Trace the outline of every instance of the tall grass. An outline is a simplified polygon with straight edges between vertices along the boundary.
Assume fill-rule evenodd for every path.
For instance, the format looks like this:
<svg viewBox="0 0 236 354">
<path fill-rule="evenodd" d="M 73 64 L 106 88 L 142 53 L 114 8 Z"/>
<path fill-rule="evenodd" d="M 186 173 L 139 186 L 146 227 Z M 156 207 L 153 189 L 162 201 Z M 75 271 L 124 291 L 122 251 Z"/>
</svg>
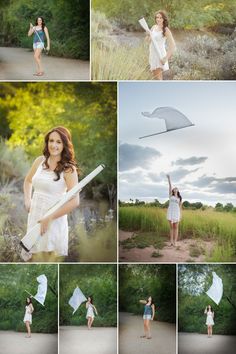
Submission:
<svg viewBox="0 0 236 354">
<path fill-rule="evenodd" d="M 180 223 L 180 239 L 190 238 L 194 239 L 197 238 L 201 240 L 210 240 L 216 243 L 211 256 L 211 261 L 232 261 L 236 259 L 236 214 L 216 211 L 208 209 L 204 211 L 200 210 L 184 210 L 182 219 Z M 135 231 L 148 232 L 153 231 L 157 233 L 157 236 L 169 236 L 169 227 L 168 222 L 166 219 L 166 210 L 154 207 L 130 206 L 128 207 L 120 207 L 119 212 L 119 225 L 120 229 L 128 231 Z"/>
</svg>

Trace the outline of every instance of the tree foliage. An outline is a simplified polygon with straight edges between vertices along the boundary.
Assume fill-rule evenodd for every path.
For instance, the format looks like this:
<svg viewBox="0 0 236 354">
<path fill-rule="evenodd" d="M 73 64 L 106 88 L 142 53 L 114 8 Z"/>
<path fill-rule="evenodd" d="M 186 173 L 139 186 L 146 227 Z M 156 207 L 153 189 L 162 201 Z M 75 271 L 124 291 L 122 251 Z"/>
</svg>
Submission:
<svg viewBox="0 0 236 354">
<path fill-rule="evenodd" d="M 143 305 L 140 305 L 139 300 L 147 299 L 150 295 L 153 298 L 156 309 L 155 319 L 162 321 L 171 322 L 175 323 L 176 315 L 176 280 L 175 265 L 137 265 L 121 265 L 119 275 L 119 307 L 120 311 L 130 312 L 136 314 L 143 314 Z"/>
<path fill-rule="evenodd" d="M 87 324 L 85 303 L 81 304 L 79 308 L 74 315 L 72 315 L 73 311 L 72 307 L 68 303 L 69 300 L 73 293 L 74 289 L 78 286 L 86 297 L 92 296 L 94 305 L 96 306 L 99 315 L 95 317 L 94 326 L 117 326 L 117 270 L 116 265 L 74 265 L 60 265 L 60 325 L 83 325 Z"/>
<path fill-rule="evenodd" d="M 134 28 L 139 29 L 138 19 L 144 16 L 150 25 L 154 23 L 154 16 L 155 12 L 161 9 L 165 10 L 167 12 L 170 19 L 170 28 L 193 29 L 199 29 L 203 27 L 209 27 L 221 24 L 234 24 L 236 17 L 236 5 L 234 0 L 217 0 L 213 1 L 205 0 L 200 0 L 196 1 L 192 0 L 159 0 L 155 1 L 151 0 L 138 0 L 134 2 L 133 0 L 122 0 L 118 1 L 110 0 L 94 0 L 92 3 L 93 9 L 102 12 L 109 18 L 113 20 L 120 25 L 128 27 L 132 26 Z"/>
<path fill-rule="evenodd" d="M 32 332 L 49 333 L 56 333 L 58 326 L 57 320 L 58 316 L 57 281 L 57 265 L 41 265 L 37 264 L 27 265 L 21 265 L 17 264 L 5 265 L 1 264 L 0 269 L 0 330 L 6 330 L 25 331 L 25 325 L 23 321 L 25 310 L 26 299 L 29 295 L 24 291 L 27 290 L 34 296 L 37 292 L 38 284 L 36 278 L 41 274 L 45 274 L 48 280 L 48 289 L 44 307 L 35 300 L 32 300 L 34 308 L 32 324 L 31 328 Z"/>
</svg>

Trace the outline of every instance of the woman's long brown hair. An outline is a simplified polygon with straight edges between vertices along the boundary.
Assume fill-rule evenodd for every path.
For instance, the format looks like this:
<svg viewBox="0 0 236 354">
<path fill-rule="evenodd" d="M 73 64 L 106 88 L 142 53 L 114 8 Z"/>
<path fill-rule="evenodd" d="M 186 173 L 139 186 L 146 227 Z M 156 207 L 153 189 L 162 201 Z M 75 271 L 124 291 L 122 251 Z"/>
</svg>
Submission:
<svg viewBox="0 0 236 354">
<path fill-rule="evenodd" d="M 48 148 L 48 144 L 50 136 L 51 133 L 56 132 L 59 134 L 63 144 L 63 149 L 61 155 L 61 160 L 57 162 L 57 165 L 54 171 L 57 177 L 55 180 L 56 181 L 60 180 L 60 176 L 62 172 L 69 172 L 69 171 L 73 172 L 73 167 L 75 167 L 78 173 L 78 169 L 77 164 L 75 160 L 74 148 L 72 142 L 71 135 L 68 129 L 62 126 L 59 126 L 52 129 L 46 134 L 45 139 L 45 145 L 43 150 L 43 154 L 45 157 L 45 161 L 44 163 L 45 169 L 49 169 L 48 158 L 49 160 L 50 154 Z"/>
<path fill-rule="evenodd" d="M 156 12 L 155 15 L 155 24 L 156 22 L 156 17 L 159 13 L 162 16 L 163 20 L 163 36 L 165 36 L 166 31 L 166 27 L 168 27 L 169 23 L 167 15 L 165 12 L 166 11 L 160 10 Z"/>
</svg>

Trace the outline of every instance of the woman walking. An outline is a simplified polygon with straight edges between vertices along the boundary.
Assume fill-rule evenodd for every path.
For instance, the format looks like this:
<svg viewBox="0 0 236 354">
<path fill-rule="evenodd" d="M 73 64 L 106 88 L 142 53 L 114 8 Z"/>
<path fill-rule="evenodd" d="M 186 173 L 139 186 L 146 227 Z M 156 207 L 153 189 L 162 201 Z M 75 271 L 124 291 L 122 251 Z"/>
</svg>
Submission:
<svg viewBox="0 0 236 354">
<path fill-rule="evenodd" d="M 94 320 L 95 315 L 94 314 L 94 310 L 97 316 L 98 315 L 96 307 L 93 304 L 93 300 L 91 296 L 89 298 L 88 296 L 88 301 L 86 303 L 86 307 L 87 311 L 86 318 L 88 322 L 87 321 L 87 326 L 89 330 L 90 330 Z"/>
<path fill-rule="evenodd" d="M 214 324 L 214 312 L 211 306 L 209 304 L 205 309 L 204 314 L 208 315 L 207 316 L 206 321 L 207 328 L 208 338 L 212 337 L 212 327 Z"/>
<path fill-rule="evenodd" d="M 151 296 L 149 296 L 147 300 L 140 300 L 139 302 L 145 305 L 144 308 L 143 320 L 144 326 L 144 335 L 141 336 L 141 338 L 151 339 L 152 338 L 151 336 L 150 321 L 154 319 L 155 313 L 155 306 L 153 302 L 153 300 Z"/>
<path fill-rule="evenodd" d="M 25 313 L 24 318 L 23 320 L 26 326 L 27 332 L 26 338 L 30 338 L 31 336 L 31 330 L 30 326 L 32 323 L 32 314 L 34 310 L 32 303 L 31 298 L 27 298 L 26 300 Z"/>
<path fill-rule="evenodd" d="M 169 204 L 167 212 L 167 220 L 169 221 L 170 229 L 170 246 L 176 246 L 177 241 L 178 239 L 179 223 L 181 218 L 182 198 L 178 189 L 179 188 L 172 188 L 170 177 L 168 174 L 167 176 L 169 187 Z"/>
<path fill-rule="evenodd" d="M 47 41 L 47 46 L 46 50 L 49 51 L 50 49 L 50 42 L 49 33 L 44 21 L 43 17 L 38 17 L 35 22 L 35 26 L 33 26 L 30 22 L 30 27 L 28 32 L 28 36 L 30 36 L 34 33 L 33 41 L 34 57 L 36 64 L 36 71 L 35 76 L 42 76 L 45 74 L 44 73 L 41 61 L 41 55 L 42 51 L 45 47 L 45 36 Z"/>
<path fill-rule="evenodd" d="M 67 192 L 75 186 L 78 182 L 77 166 L 75 161 L 73 144 L 72 143 L 70 132 L 64 127 L 59 126 L 52 129 L 45 135 L 44 143 L 43 156 L 39 156 L 34 162 L 24 181 L 24 191 L 25 207 L 28 212 L 28 216 L 27 233 L 38 221 L 41 225 L 41 238 L 37 244 L 32 248 L 31 253 L 36 254 L 40 254 L 40 259 L 49 260 L 54 252 L 56 256 L 68 256 L 68 229 L 67 214 L 79 205 L 79 196 L 78 194 L 58 210 L 53 213 L 48 217 L 44 217 L 45 213 Z M 31 197 L 33 189 L 33 196 Z"/>
<path fill-rule="evenodd" d="M 168 20 L 167 16 L 165 12 L 160 10 L 155 13 L 155 18 L 154 16 L 155 23 L 148 34 L 148 40 L 150 41 L 149 50 L 149 61 L 150 69 L 152 73 L 155 80 L 163 80 L 163 72 L 169 70 L 169 65 L 168 61 L 174 53 L 175 49 L 175 42 L 172 34 L 168 26 Z M 167 50 L 165 49 L 167 44 Z"/>
</svg>

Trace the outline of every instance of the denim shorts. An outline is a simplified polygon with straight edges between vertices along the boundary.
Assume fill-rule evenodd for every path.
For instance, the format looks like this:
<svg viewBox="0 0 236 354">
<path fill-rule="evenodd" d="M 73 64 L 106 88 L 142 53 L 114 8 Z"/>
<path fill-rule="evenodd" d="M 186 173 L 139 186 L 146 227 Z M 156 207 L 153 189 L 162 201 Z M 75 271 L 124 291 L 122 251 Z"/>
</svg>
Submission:
<svg viewBox="0 0 236 354">
<path fill-rule="evenodd" d="M 43 49 L 44 48 L 44 44 L 40 42 L 36 42 L 34 43 L 33 44 L 33 49 Z"/>
<path fill-rule="evenodd" d="M 143 315 L 143 319 L 146 320 L 151 320 L 152 318 L 152 316 L 150 315 Z"/>
</svg>

